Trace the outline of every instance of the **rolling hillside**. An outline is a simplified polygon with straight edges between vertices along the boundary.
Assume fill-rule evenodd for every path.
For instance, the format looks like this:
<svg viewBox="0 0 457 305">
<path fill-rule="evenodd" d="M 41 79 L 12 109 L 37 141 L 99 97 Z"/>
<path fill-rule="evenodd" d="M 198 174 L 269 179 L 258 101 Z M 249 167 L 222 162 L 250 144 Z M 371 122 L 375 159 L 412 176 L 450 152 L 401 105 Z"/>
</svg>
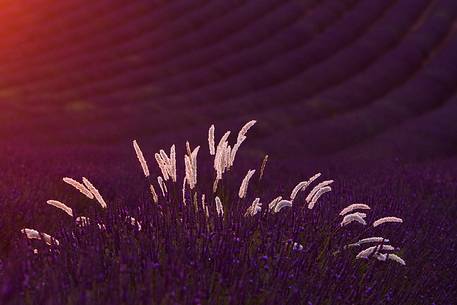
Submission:
<svg viewBox="0 0 457 305">
<path fill-rule="evenodd" d="M 2 22 L 0 48 L 0 101 L 4 106 L 0 115 L 2 143 L 14 147 L 31 144 L 51 150 L 63 145 L 121 145 L 135 137 L 154 143 L 168 142 L 162 139 L 182 134 L 184 138 L 195 131 L 201 132 L 214 122 L 233 129 L 252 117 L 259 121 L 259 131 L 254 137 L 279 156 L 285 151 L 313 157 L 340 155 L 372 159 L 401 158 L 408 160 L 455 155 L 457 139 L 457 41 L 456 26 L 457 2 L 452 0 L 338 1 L 243 1 L 239 0 L 223 1 L 101 1 L 93 2 L 92 1 L 36 1 L 33 5 L 9 0 L 0 7 Z"/>
</svg>

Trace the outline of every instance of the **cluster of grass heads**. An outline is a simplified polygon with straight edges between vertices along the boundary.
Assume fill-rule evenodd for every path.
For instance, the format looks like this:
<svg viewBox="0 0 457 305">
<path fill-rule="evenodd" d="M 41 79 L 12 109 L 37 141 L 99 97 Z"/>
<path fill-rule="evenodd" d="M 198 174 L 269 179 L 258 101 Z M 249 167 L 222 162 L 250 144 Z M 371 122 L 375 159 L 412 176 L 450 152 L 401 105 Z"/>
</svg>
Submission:
<svg viewBox="0 0 457 305">
<path fill-rule="evenodd" d="M 14 242 L 14 258 L 1 268 L 5 280 L 0 288 L 3 303 L 18 304 L 382 304 L 386 303 L 418 304 L 417 299 L 431 297 L 423 290 L 424 282 L 412 287 L 415 282 L 408 270 L 411 264 L 403 266 L 403 260 L 388 259 L 394 249 L 399 257 L 409 257 L 403 250 L 385 247 L 389 241 L 392 245 L 402 244 L 411 235 L 400 230 L 399 218 L 384 219 L 391 224 L 374 220 L 390 215 L 391 206 L 377 208 L 372 212 L 378 217 L 372 217 L 368 206 L 357 206 L 341 211 L 349 200 L 356 203 L 359 198 L 330 193 L 322 197 L 333 180 L 316 183 L 317 175 L 297 186 L 293 191 L 271 186 L 277 184 L 275 180 L 263 183 L 266 161 L 261 163 L 255 174 L 251 171 L 241 176 L 232 168 L 234 158 L 216 159 L 222 156 L 230 156 L 230 146 L 226 143 L 228 136 L 212 148 L 214 126 L 210 132 L 210 153 L 216 157 L 212 167 L 217 171 L 213 176 L 211 167 L 200 166 L 198 173 L 196 164 L 198 147 L 193 150 L 187 144 L 186 163 L 183 186 L 177 182 L 178 173 L 172 147 L 169 155 L 160 151 L 156 157 L 161 173 L 160 179 L 152 179 L 144 156 L 135 141 L 135 150 L 147 180 L 143 191 L 153 193 L 134 204 L 114 200 L 105 202 L 100 191 L 84 177 L 82 183 L 66 178 L 65 182 L 80 190 L 79 200 L 92 207 L 79 214 L 63 203 L 54 200 L 50 202 L 61 215 L 57 231 L 48 240 L 38 233 L 32 240 L 19 236 Z M 368 247 L 359 239 L 383 236 L 370 246 L 372 250 L 364 253 Z M 351 213 L 355 214 L 352 220 L 345 217 Z M 279 195 L 286 197 L 271 203 Z"/>
</svg>

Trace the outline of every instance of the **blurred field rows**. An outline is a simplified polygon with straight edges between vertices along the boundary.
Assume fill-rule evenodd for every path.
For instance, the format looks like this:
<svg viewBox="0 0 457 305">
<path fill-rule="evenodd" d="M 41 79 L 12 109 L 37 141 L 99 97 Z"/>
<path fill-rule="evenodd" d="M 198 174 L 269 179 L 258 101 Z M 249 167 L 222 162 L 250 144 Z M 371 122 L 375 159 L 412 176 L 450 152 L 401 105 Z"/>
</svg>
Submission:
<svg viewBox="0 0 457 305">
<path fill-rule="evenodd" d="M 259 122 L 259 130 L 253 137 L 278 156 L 294 153 L 309 157 L 357 156 L 367 159 L 402 159 L 413 162 L 418 159 L 455 156 L 457 132 L 457 112 L 455 91 L 457 80 L 456 2 L 452 0 L 340 1 L 196 1 L 136 1 L 128 4 L 120 1 L 41 1 L 31 3 L 7 1 L 0 8 L 2 19 L 0 50 L 0 101 L 3 105 L 0 131 L 2 146 L 23 153 L 31 144 L 44 151 L 58 153 L 64 144 L 68 149 L 87 150 L 87 156 L 94 145 L 118 148 L 135 137 L 155 145 L 169 142 L 169 136 L 189 137 L 204 130 L 214 121 L 225 128 L 236 128 L 244 121 L 255 117 Z"/>
</svg>

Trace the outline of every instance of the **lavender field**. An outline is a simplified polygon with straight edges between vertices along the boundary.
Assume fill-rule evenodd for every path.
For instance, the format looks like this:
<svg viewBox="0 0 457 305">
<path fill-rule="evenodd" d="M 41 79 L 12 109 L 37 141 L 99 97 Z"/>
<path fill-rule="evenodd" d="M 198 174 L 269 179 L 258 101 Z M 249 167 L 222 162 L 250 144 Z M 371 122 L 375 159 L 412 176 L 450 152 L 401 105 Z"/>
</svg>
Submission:
<svg viewBox="0 0 457 305">
<path fill-rule="evenodd" d="M 0 209 L 0 304 L 457 304 L 457 94 L 457 2 L 452 0 L 234 1 L 179 0 L 171 1 L 62 1 L 40 0 L 32 2 L 10 1 L 0 2 L 0 103 Z"/>
</svg>

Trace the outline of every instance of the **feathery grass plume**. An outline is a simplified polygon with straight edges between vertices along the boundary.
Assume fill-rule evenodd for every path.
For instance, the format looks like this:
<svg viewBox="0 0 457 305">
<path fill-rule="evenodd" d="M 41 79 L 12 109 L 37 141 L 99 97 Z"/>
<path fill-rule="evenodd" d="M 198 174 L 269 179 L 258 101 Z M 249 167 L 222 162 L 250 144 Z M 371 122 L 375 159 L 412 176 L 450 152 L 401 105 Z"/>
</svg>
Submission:
<svg viewBox="0 0 457 305">
<path fill-rule="evenodd" d="M 210 154 L 211 156 L 215 155 L 215 126 L 213 125 L 210 126 L 208 133 L 208 141 Z"/>
<path fill-rule="evenodd" d="M 173 144 L 170 149 L 170 166 L 172 181 L 176 183 L 177 182 L 177 178 L 176 161 L 176 149 L 174 144 Z"/>
<path fill-rule="evenodd" d="M 156 153 L 155 156 L 156 161 L 160 170 L 161 170 L 162 175 L 166 182 L 169 178 L 168 173 L 167 163 L 166 160 L 164 160 L 162 155 L 160 153 Z"/>
<path fill-rule="evenodd" d="M 308 195 L 305 200 L 306 200 L 307 203 L 310 203 L 317 192 L 319 192 L 319 190 L 333 183 L 335 181 L 333 180 L 328 180 L 324 181 L 315 186 Z"/>
<path fill-rule="evenodd" d="M 387 253 L 387 259 L 389 259 L 399 263 L 402 265 L 406 265 L 406 263 L 402 258 L 397 255 L 393 253 L 389 253 L 388 255 Z"/>
<path fill-rule="evenodd" d="M 176 154 L 175 145 L 170 146 L 170 156 L 168 156 L 166 152 L 162 149 L 160 149 L 158 153 L 155 154 L 155 158 L 162 173 L 164 180 L 167 181 L 171 178 L 173 182 L 177 182 L 176 163 Z M 190 148 L 188 143 L 187 141 L 187 146 L 189 150 Z"/>
<path fill-rule="evenodd" d="M 225 142 L 223 146 L 222 159 L 223 160 L 224 172 L 225 172 L 231 169 L 232 165 L 231 160 L 231 155 L 232 149 L 228 142 Z"/>
<path fill-rule="evenodd" d="M 229 166 L 233 166 L 234 163 L 236 158 L 237 153 L 242 143 L 243 142 L 236 142 L 231 150 L 229 155 L 228 156 L 228 162 Z M 244 139 L 243 140 L 244 142 Z"/>
<path fill-rule="evenodd" d="M 344 208 L 339 214 L 341 216 L 343 216 L 355 210 L 366 209 L 366 210 L 370 210 L 371 209 L 368 205 L 359 203 L 354 203 L 356 204 L 352 204 Z"/>
<path fill-rule="evenodd" d="M 184 156 L 185 170 L 186 180 L 189 185 L 191 189 L 194 189 L 197 184 L 197 157 L 200 147 L 201 146 L 197 146 L 193 151 L 189 151 L 189 154 Z"/>
<path fill-rule="evenodd" d="M 40 234 L 37 230 L 26 228 L 25 228 L 21 230 L 21 233 L 25 234 L 28 239 L 36 239 L 41 240 L 41 238 Z"/>
<path fill-rule="evenodd" d="M 217 195 L 215 198 L 216 207 L 216 211 L 218 215 L 219 216 L 223 216 L 224 214 L 223 206 L 221 201 L 219 197 Z"/>
<path fill-rule="evenodd" d="M 162 193 L 163 197 L 165 197 L 167 192 L 167 188 L 165 183 L 162 177 L 158 175 L 157 180 Z"/>
<path fill-rule="evenodd" d="M 167 166 L 168 164 L 168 156 L 163 149 L 160 149 L 158 153 L 159 154 L 161 159 L 166 162 L 164 162 Z M 167 168 L 167 173 L 169 172 Z"/>
<path fill-rule="evenodd" d="M 230 153 L 229 158 L 229 167 L 232 167 L 234 163 L 236 156 L 237 153 L 241 145 L 246 139 L 246 135 L 249 130 L 256 122 L 255 120 L 251 120 L 243 126 L 239 132 L 237 137 L 237 141 Z"/>
<path fill-rule="evenodd" d="M 293 201 L 296 197 L 299 191 L 303 189 L 303 188 L 307 186 L 308 182 L 309 181 L 301 181 L 296 185 L 292 191 L 289 199 Z"/>
<path fill-rule="evenodd" d="M 216 171 L 216 179 L 220 180 L 221 179 L 224 172 L 226 171 L 229 160 L 225 159 L 227 155 L 226 150 L 228 146 L 227 140 L 231 132 L 229 131 L 228 130 L 220 140 L 217 146 L 214 161 L 214 168 Z"/>
<path fill-rule="evenodd" d="M 224 142 L 220 150 L 220 164 L 222 172 L 223 173 L 224 173 L 229 169 L 230 165 L 230 159 L 227 157 L 229 157 L 231 152 L 231 148 L 229 147 L 228 142 Z"/>
<path fill-rule="evenodd" d="M 190 144 L 187 140 L 186 142 L 186 149 L 187 155 L 191 156 L 190 155 L 192 154 L 192 150 L 190 146 Z"/>
<path fill-rule="evenodd" d="M 227 166 L 227 170 L 230 170 L 232 168 L 233 164 L 233 162 L 231 162 L 232 150 L 231 146 L 226 144 L 224 152 L 225 156 L 224 155 L 224 160 L 226 160 Z"/>
<path fill-rule="evenodd" d="M 260 182 L 263 178 L 264 174 L 267 162 L 268 162 L 269 155 L 265 155 L 261 165 L 259 179 Z"/>
<path fill-rule="evenodd" d="M 148 166 L 143 154 L 143 153 L 138 144 L 136 140 L 133 140 L 133 144 L 136 155 L 139 161 L 145 176 L 145 177 L 149 177 L 150 174 Z"/>
<path fill-rule="evenodd" d="M 202 199 L 201 197 L 202 203 L 202 208 L 205 213 L 205 215 L 208 219 L 209 217 L 209 210 L 208 206 L 206 202 L 206 198 L 205 194 L 202 194 Z"/>
<path fill-rule="evenodd" d="M 94 199 L 94 195 L 81 183 L 80 183 L 73 179 L 68 177 L 64 177 L 63 180 L 66 183 L 72 186 L 83 194 L 90 199 Z"/>
<path fill-rule="evenodd" d="M 355 221 L 363 225 L 365 225 L 367 224 L 365 220 L 364 219 L 365 216 L 366 218 L 366 214 L 365 214 L 357 212 L 353 213 L 345 215 L 341 223 L 340 224 L 341 227 L 345 226 Z"/>
<path fill-rule="evenodd" d="M 300 191 L 305 191 L 308 186 L 318 178 L 321 176 L 321 173 L 318 173 L 316 174 L 305 181 L 303 181 L 297 184 L 294 188 L 291 193 L 290 198 L 291 201 L 295 200 L 296 197 Z"/>
<path fill-rule="evenodd" d="M 260 198 L 256 198 L 253 202 L 250 207 L 248 207 L 244 215 L 245 217 L 248 216 L 254 216 L 259 212 L 261 212 L 262 207 L 262 203 L 260 203 Z"/>
<path fill-rule="evenodd" d="M 385 223 L 401 223 L 404 221 L 400 218 L 396 217 L 389 216 L 391 217 L 384 217 L 377 220 L 373 222 L 373 227 L 376 227 Z"/>
<path fill-rule="evenodd" d="M 223 143 L 227 143 L 228 137 L 230 136 L 231 132 L 232 131 L 227 131 L 223 136 L 218 143 L 217 148 L 216 146 L 216 151 L 217 153 L 217 149 L 222 147 L 225 144 Z"/>
<path fill-rule="evenodd" d="M 269 211 L 275 210 L 274 209 L 278 203 L 282 200 L 282 196 L 279 196 L 277 197 L 270 202 L 268 206 Z"/>
<path fill-rule="evenodd" d="M 194 187 L 197 183 L 197 176 L 198 178 L 197 171 L 198 168 L 197 163 L 197 156 L 200 149 L 200 146 L 197 146 L 192 152 L 190 156 L 191 163 L 192 167 L 192 175 Z"/>
<path fill-rule="evenodd" d="M 368 237 L 370 238 L 365 238 L 358 241 L 357 242 L 346 245 L 343 248 L 345 249 L 354 247 L 358 247 L 364 244 L 371 243 L 386 243 L 390 242 L 390 240 L 382 237 Z"/>
<path fill-rule="evenodd" d="M 167 173 L 168 175 L 170 174 L 170 170 L 169 166 L 170 164 L 170 160 L 168 156 L 164 150 L 160 148 L 159 153 L 166 166 Z"/>
<path fill-rule="evenodd" d="M 318 190 L 317 192 L 313 197 L 311 201 L 308 205 L 308 209 L 313 209 L 315 204 L 316 204 L 320 197 L 324 194 L 331 191 L 332 190 L 331 187 L 327 186 Z"/>
<path fill-rule="evenodd" d="M 216 172 L 216 178 L 217 180 L 221 180 L 224 172 L 225 172 L 226 168 L 226 154 L 225 150 L 227 146 L 227 143 L 224 143 L 221 147 L 216 150 L 216 153 L 214 161 L 214 168 Z"/>
<path fill-rule="evenodd" d="M 368 237 L 370 238 L 365 238 L 358 241 L 356 243 L 360 245 L 368 243 L 388 243 L 389 241 L 390 240 L 383 237 Z"/>
<path fill-rule="evenodd" d="M 186 197 L 186 190 L 187 178 L 187 174 L 183 179 L 182 193 L 182 197 L 183 205 L 186 206 L 187 206 Z"/>
<path fill-rule="evenodd" d="M 213 186 L 213 193 L 216 193 L 217 192 L 218 184 L 220 180 L 216 178 L 214 181 Z"/>
<path fill-rule="evenodd" d="M 230 153 L 228 154 L 229 166 L 232 167 L 235 161 L 237 153 L 242 143 L 241 142 L 237 142 L 237 144 L 236 142 L 231 150 L 230 148 Z"/>
<path fill-rule="evenodd" d="M 393 251 L 395 248 L 393 246 L 389 245 L 375 245 L 377 246 L 373 246 L 359 252 L 356 256 L 357 259 L 363 258 L 365 259 L 369 258 L 370 255 L 376 252 L 383 251 Z"/>
<path fill-rule="evenodd" d="M 255 125 L 257 121 L 256 120 L 252 120 L 248 122 L 247 122 L 241 129 L 239 133 L 238 132 L 237 142 L 241 142 L 245 140 L 246 139 L 246 135 L 250 128 Z"/>
<path fill-rule="evenodd" d="M 107 205 L 103 198 L 99 192 L 87 178 L 83 177 L 83 183 L 94 196 L 97 201 L 101 206 L 103 208 L 107 208 Z"/>
<path fill-rule="evenodd" d="M 47 203 L 48 204 L 53 206 L 63 211 L 70 216 L 73 217 L 73 213 L 72 209 L 63 203 L 59 201 L 55 200 L 48 200 Z"/>
<path fill-rule="evenodd" d="M 239 198 L 242 199 L 246 197 L 248 189 L 250 178 L 254 175 L 255 171 L 256 170 L 249 170 L 243 180 L 240 186 L 239 191 Z"/>
<path fill-rule="evenodd" d="M 192 190 L 194 187 L 193 175 L 194 177 L 192 170 L 192 162 L 189 156 L 187 155 L 184 156 L 185 172 L 185 180 L 189 185 Z"/>
<path fill-rule="evenodd" d="M 54 244 L 58 246 L 60 244 L 58 240 L 48 234 L 40 232 L 37 231 L 37 230 L 26 228 L 25 228 L 21 230 L 21 233 L 25 234 L 28 239 L 35 239 L 44 241 L 47 245 L 51 245 Z"/>
<path fill-rule="evenodd" d="M 316 173 L 316 174 L 309 178 L 308 182 L 308 186 L 309 185 L 316 180 L 323 174 L 320 173 Z"/>
<path fill-rule="evenodd" d="M 153 200 L 153 202 L 157 204 L 158 202 L 158 196 L 154 187 L 151 183 L 150 186 L 150 190 Z"/>
<path fill-rule="evenodd" d="M 292 201 L 286 200 L 282 200 L 278 202 L 274 208 L 274 213 L 277 213 L 285 207 L 292 207 Z"/>
</svg>

